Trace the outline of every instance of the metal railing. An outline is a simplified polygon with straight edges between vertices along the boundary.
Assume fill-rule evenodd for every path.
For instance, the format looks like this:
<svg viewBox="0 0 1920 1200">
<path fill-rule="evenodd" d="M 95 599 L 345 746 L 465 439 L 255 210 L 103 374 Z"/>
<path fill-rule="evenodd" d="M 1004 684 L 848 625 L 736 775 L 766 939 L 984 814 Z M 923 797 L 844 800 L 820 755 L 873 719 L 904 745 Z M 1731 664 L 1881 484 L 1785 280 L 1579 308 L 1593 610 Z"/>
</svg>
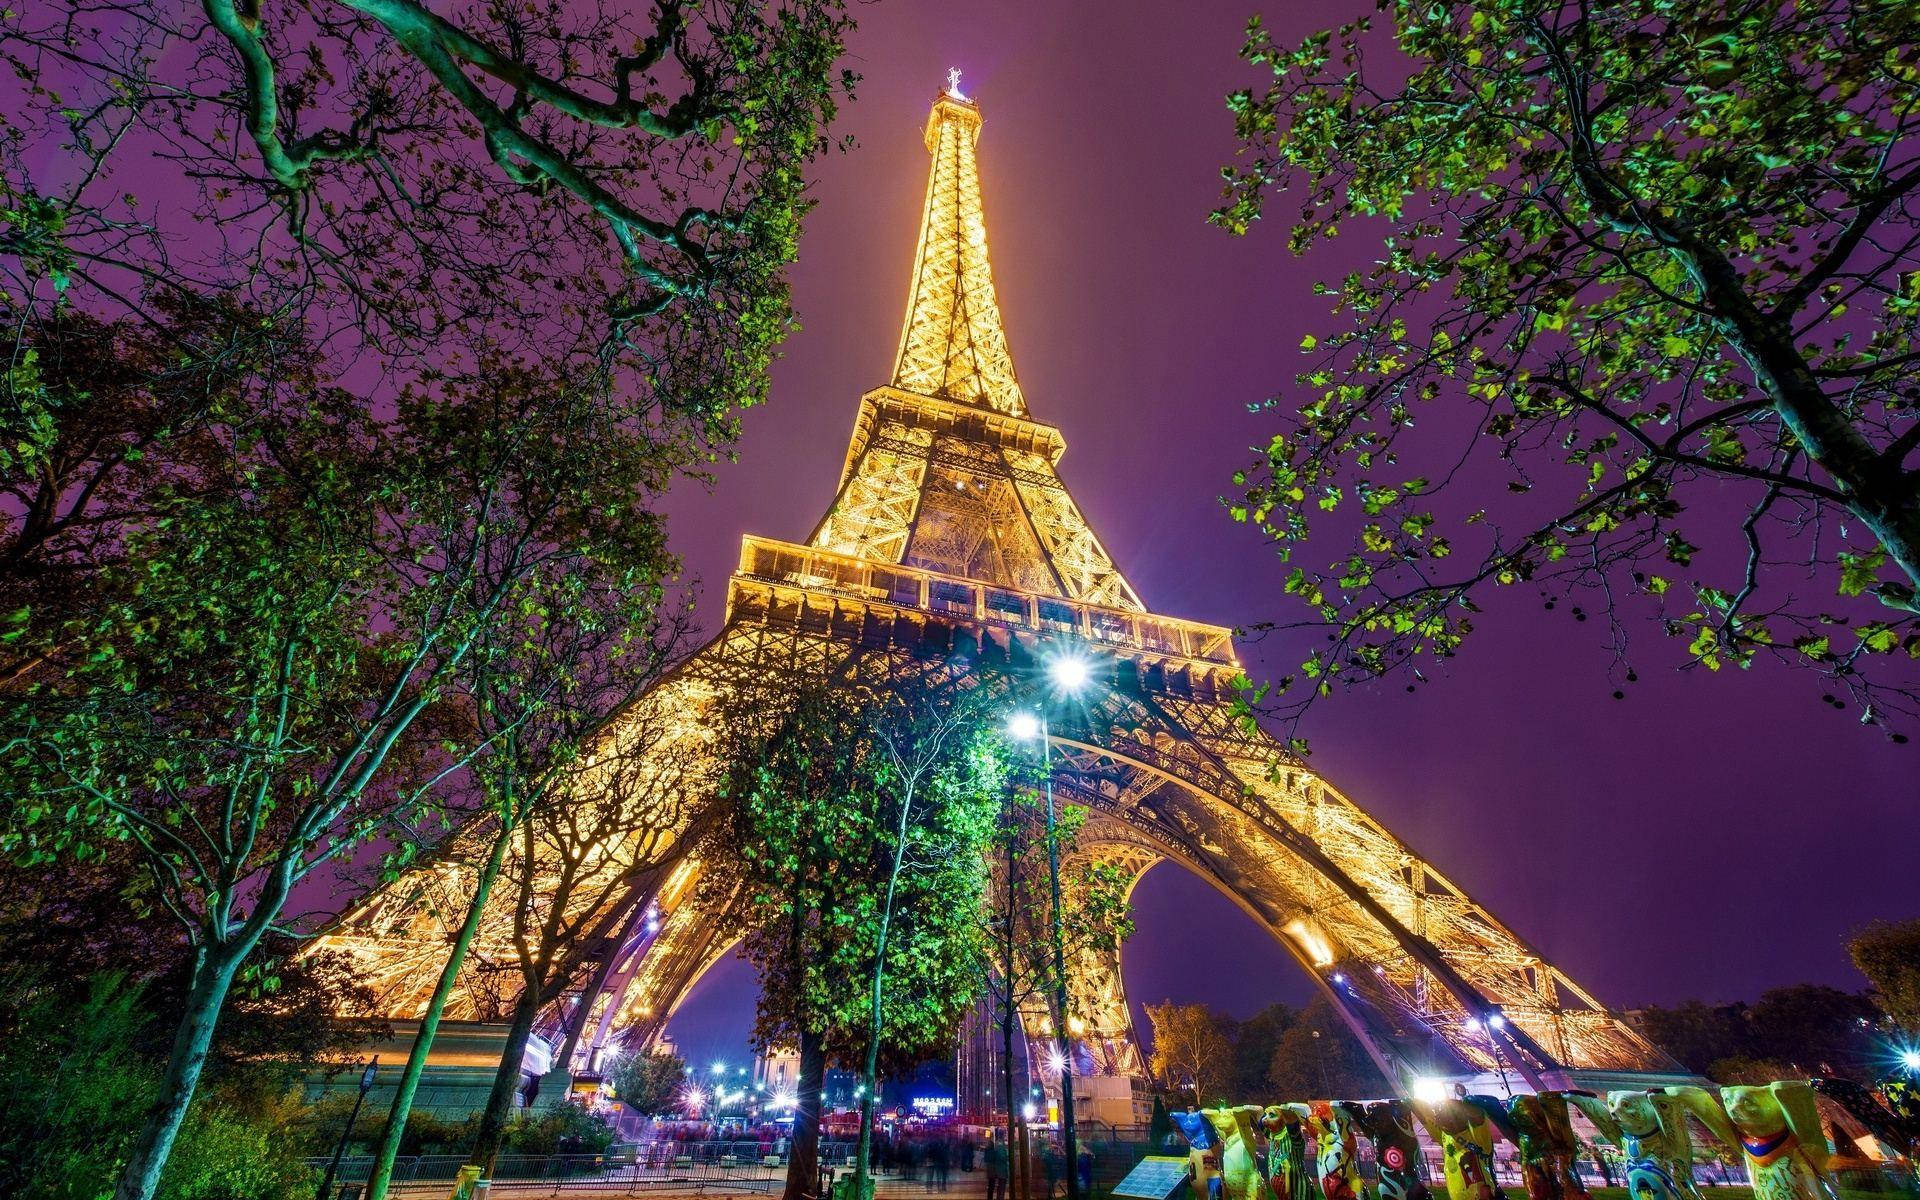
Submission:
<svg viewBox="0 0 1920 1200">
<path fill-rule="evenodd" d="M 773 1144 L 754 1140 L 618 1144 L 594 1154 L 502 1155 L 496 1158 L 490 1179 L 493 1191 L 514 1190 L 516 1197 L 584 1190 L 633 1194 L 659 1189 L 761 1192 L 780 1189 L 785 1177 L 788 1157 Z M 395 1190 L 450 1189 L 467 1157 L 461 1154 L 406 1155 L 396 1159 L 392 1185 Z M 351 1190 L 366 1182 L 373 1168 L 373 1156 L 361 1155 L 341 1159 L 336 1184 Z M 857 1143 L 836 1141 L 820 1143 L 820 1161 L 823 1168 L 851 1166 Z M 308 1164 L 323 1170 L 329 1160 L 316 1157 Z"/>
<path fill-rule="evenodd" d="M 942 612 L 1042 634 L 1074 633 L 1093 642 L 1220 665 L 1237 665 L 1230 628 L 998 587 L 964 578 L 898 564 L 881 563 L 773 539 L 745 536 L 736 577 L 819 592 L 828 592 L 900 608 Z"/>
</svg>

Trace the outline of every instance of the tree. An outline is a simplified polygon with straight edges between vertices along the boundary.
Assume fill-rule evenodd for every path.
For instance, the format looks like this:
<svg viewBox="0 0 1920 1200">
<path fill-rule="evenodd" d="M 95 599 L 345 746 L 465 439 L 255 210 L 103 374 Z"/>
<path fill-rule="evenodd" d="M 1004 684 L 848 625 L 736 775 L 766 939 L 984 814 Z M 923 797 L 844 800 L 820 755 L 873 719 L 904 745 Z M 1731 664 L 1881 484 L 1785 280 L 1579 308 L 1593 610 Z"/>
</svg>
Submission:
<svg viewBox="0 0 1920 1200">
<path fill-rule="evenodd" d="M 1899 922 L 1875 921 L 1860 929 L 1849 939 L 1848 948 L 1854 964 L 1873 986 L 1878 1002 L 1895 1024 L 1912 1036 L 1920 1033 L 1920 917 Z"/>
<path fill-rule="evenodd" d="M 1243 1101 L 1263 1094 L 1269 1085 L 1272 1065 L 1282 1040 L 1303 1017 L 1303 1012 L 1283 1003 L 1274 1003 L 1238 1023 L 1233 1040 L 1233 1084 L 1235 1097 Z"/>
<path fill-rule="evenodd" d="M 647 1114 L 659 1114 L 676 1108 L 688 1076 L 686 1061 L 671 1052 L 651 1051 L 623 1057 L 608 1074 L 616 1096 L 634 1110 Z"/>
<path fill-rule="evenodd" d="M 390 823 L 406 821 L 499 742 L 501 728 L 474 737 L 474 695 L 463 686 L 480 660 L 501 667 L 523 652 L 522 628 L 608 628 L 643 645 L 670 563 L 659 518 L 643 506 L 665 481 L 651 434 L 590 378 L 554 384 L 497 359 L 399 394 L 378 415 L 345 390 L 317 385 L 303 360 L 287 356 L 208 425 L 210 451 L 152 496 L 156 518 L 124 532 L 126 555 L 99 567 L 104 598 L 84 627 L 28 621 L 61 673 L 36 672 L 1 711 L 12 796 L 7 842 L 34 860 L 92 856 L 114 841 L 134 847 L 152 880 L 153 902 L 177 919 L 196 963 L 159 1104 L 128 1165 L 123 1194 L 150 1196 L 194 1089 L 227 994 L 299 883 Z"/>
<path fill-rule="evenodd" d="M 1874 1023 L 1881 1014 L 1868 997 L 1823 985 L 1803 984 L 1764 990 L 1752 1007 L 1750 1021 L 1761 1056 L 1792 1065 L 1788 1075 L 1842 1074 L 1870 1080 L 1878 1044 Z"/>
<path fill-rule="evenodd" d="M 529 0 L 439 14 L 409 0 L 262 7 L 247 0 L 209 0 L 203 6 L 50 4 L 0 13 L 0 51 L 20 87 L 0 149 L 0 308 L 8 317 L 0 590 L 32 600 L 5 608 L 2 726 L 8 844 L 36 862 L 131 844 L 192 948 L 194 978 L 149 1126 L 133 1144 L 116 1194 L 151 1198 L 192 1096 L 228 992 L 302 880 L 471 779 L 476 761 L 513 728 L 482 729 L 470 671 L 477 658 L 513 653 L 514 622 L 569 626 L 656 607 L 673 563 L 651 504 L 678 473 L 704 470 L 733 439 L 737 410 L 764 397 L 772 349 L 792 324 L 783 272 L 807 206 L 804 175 L 849 78 L 832 70 L 848 22 L 835 2 L 656 7 L 651 25 L 624 3 L 548 9 Z"/>
<path fill-rule="evenodd" d="M 1010 785 L 1003 744 L 988 722 L 995 694 L 985 688 L 964 688 L 953 680 L 924 677 L 904 687 L 895 682 L 873 725 L 878 753 L 871 764 L 884 803 L 881 889 L 868 958 L 860 1128 L 852 1195 L 861 1200 L 867 1196 L 882 1037 L 907 1050 L 944 1045 L 977 994 L 973 967 L 980 955 L 978 916 L 986 898 L 982 859 L 991 839 L 994 818 Z"/>
<path fill-rule="evenodd" d="M 1691 1000 L 1670 1008 L 1650 1007 L 1641 1011 L 1636 1022 L 1643 1033 L 1687 1068 L 1723 1083 L 1764 1082 L 1782 1077 L 1833 1074 L 1862 1079 L 1871 1079 L 1876 1053 L 1878 1011 L 1868 998 L 1821 985 L 1803 984 L 1767 990 L 1752 1004 L 1743 1002 L 1714 1006 Z"/>
<path fill-rule="evenodd" d="M 1354 541 L 1330 567 L 1295 566 L 1285 585 L 1310 611 L 1281 625 L 1325 634 L 1297 675 L 1275 684 L 1292 712 L 1339 684 L 1400 671 L 1417 684 L 1422 662 L 1456 654 L 1490 588 L 1528 584 L 1611 622 L 1618 678 L 1632 680 L 1624 618 L 1642 612 L 1685 647 L 1682 663 L 1714 670 L 1768 660 L 1815 669 L 1876 723 L 1914 712 L 1920 690 L 1898 660 L 1920 654 L 1920 476 L 1913 376 L 1920 291 L 1910 265 L 1920 242 L 1920 111 L 1910 99 L 1920 65 L 1920 16 L 1911 7 L 1830 0 L 1796 6 L 1530 3 L 1517 0 L 1392 1 L 1394 56 L 1364 19 L 1283 47 L 1255 20 L 1242 56 L 1272 71 L 1270 84 L 1229 98 L 1242 146 L 1215 221 L 1244 234 L 1281 192 L 1300 205 L 1289 245 L 1302 253 L 1343 234 L 1384 234 L 1376 263 L 1323 286 L 1336 320 L 1300 341 L 1315 362 L 1271 407 L 1288 415 L 1241 483 L 1231 515 L 1260 529 L 1286 558 L 1310 536 Z"/>
<path fill-rule="evenodd" d="M 1635 1023 L 1640 1032 L 1692 1072 L 1704 1075 L 1713 1064 L 1724 1059 L 1752 1056 L 1754 1052 L 1744 1004 L 1710 1005 L 1691 999 L 1673 1007 L 1650 1006 L 1639 1011 Z"/>
<path fill-rule="evenodd" d="M 487 1103 L 482 1110 L 468 1161 L 490 1172 L 511 1116 L 527 1043 L 542 1012 L 559 1006 L 570 991 L 579 998 L 571 1010 L 558 1012 L 567 1032 L 554 1058 L 562 1068 L 571 1060 L 616 948 L 631 939 L 670 873 L 720 818 L 705 760 L 681 739 L 682 726 L 655 708 L 613 706 L 598 713 L 610 725 L 569 743 L 584 751 L 551 768 L 504 757 L 498 765 L 513 790 L 523 789 L 536 796 L 508 837 L 513 844 L 502 875 L 510 885 L 511 959 L 475 964 L 476 986 L 494 992 L 508 1031 Z"/>
<path fill-rule="evenodd" d="M 1286 1099 L 1325 1099 L 1376 1094 L 1383 1084 L 1378 1066 L 1325 996 L 1316 997 L 1278 1039 L 1268 1068 L 1267 1083 Z"/>
<path fill-rule="evenodd" d="M 1164 1088 L 1189 1090 L 1199 1105 L 1226 1099 L 1222 1091 L 1233 1079 L 1232 1020 L 1200 1004 L 1177 1004 L 1167 1001 L 1144 1006 L 1153 1028 L 1153 1048 L 1149 1068 Z"/>
<path fill-rule="evenodd" d="M 976 704 L 950 681 L 889 680 L 883 687 L 843 678 L 800 690 L 773 714 L 773 725 L 732 750 L 726 795 L 732 812 L 723 835 L 737 853 L 737 876 L 714 872 L 702 883 L 738 905 L 747 933 L 743 951 L 762 973 L 756 1037 L 763 1045 L 796 1046 L 801 1056 L 797 1116 L 787 1184 L 789 1197 L 814 1194 L 820 1084 L 829 1053 L 860 1063 L 864 1114 L 869 1114 L 883 1048 L 906 1062 L 944 1046 L 974 997 L 983 883 L 979 866 L 1003 784 L 995 743 L 978 725 Z M 863 1159 L 856 1162 L 856 1182 L 864 1179 Z"/>
<path fill-rule="evenodd" d="M 365 351 L 399 377 L 421 372 L 449 345 L 501 344 L 547 368 L 601 366 L 674 413 L 725 424 L 734 405 L 764 396 L 767 358 L 791 321 L 782 274 L 806 208 L 804 171 L 852 78 L 833 69 L 850 22 L 836 0 L 698 5 L 674 0 L 647 8 L 600 1 L 554 10 L 529 0 L 445 10 L 411 0 L 322 0 L 276 9 L 245 0 L 208 0 L 193 6 L 58 3 L 6 10 L 0 51 L 24 87 L 1 152 L 12 294 L 42 303 L 65 297 L 102 314 L 147 313 L 155 284 L 170 283 L 306 322 L 348 358 Z"/>
<path fill-rule="evenodd" d="M 1089 811 L 1082 806 L 1064 806 L 1058 812 L 1052 833 L 1061 861 L 1061 959 L 1070 977 L 1062 982 L 1056 969 L 1047 832 L 1041 798 L 1034 790 L 1039 781 L 1017 773 L 1012 777 L 990 850 L 995 877 L 995 902 L 983 916 L 983 953 L 979 963 L 981 983 L 997 1020 L 1001 1037 L 1002 1097 L 1007 1123 L 1006 1146 L 1017 1146 L 1015 1123 L 1021 1108 L 1015 1099 L 1015 1036 L 1024 1016 L 1037 1004 L 1045 1009 L 1050 1029 L 1071 1028 L 1083 1014 L 1075 1009 L 1061 1014 L 1056 1003 L 1064 981 L 1070 1005 L 1078 1000 L 1074 984 L 1114 967 L 1120 948 L 1133 931 L 1128 898 L 1133 880 L 1123 869 L 1080 852 L 1076 843 Z"/>
<path fill-rule="evenodd" d="M 480 752 L 467 775 L 479 796 L 458 792 L 437 827 L 458 823 L 457 832 L 428 853 L 471 870 L 472 882 L 464 914 L 428 1001 L 395 1089 L 367 1188 L 369 1200 L 383 1200 L 406 1133 L 408 1117 L 444 1012 L 466 970 L 501 873 L 512 868 L 523 888 L 515 923 L 525 1005 L 536 1011 L 555 982 L 570 982 L 574 961 L 558 942 L 591 927 L 610 899 L 618 906 L 634 876 L 646 876 L 663 846 L 661 822 L 684 818 L 687 805 L 654 803 L 677 755 L 660 751 L 660 726 L 634 703 L 672 661 L 685 625 L 652 609 L 658 596 L 650 590 L 578 588 L 583 579 L 568 579 L 571 595 L 556 606 L 571 619 L 553 622 L 547 604 L 524 604 L 516 621 L 503 622 L 473 661 L 464 687 Z M 489 1107 L 497 1136 L 531 1023 L 507 1039 Z M 560 1062 L 570 1062 L 594 995 L 603 987 L 610 955 L 600 952 L 598 973 L 569 1019 Z M 548 922 L 540 927 L 539 950 L 529 946 L 524 921 L 536 878 L 550 884 Z M 406 840 L 386 858 L 386 883 L 421 850 L 419 840 Z M 530 823 L 542 818 L 575 828 L 536 845 Z M 569 865 L 549 880 L 542 877 L 556 856 Z M 598 751 L 593 769 L 582 771 L 582 757 Z M 611 729 L 614 718 L 625 715 L 624 729 Z"/>
</svg>

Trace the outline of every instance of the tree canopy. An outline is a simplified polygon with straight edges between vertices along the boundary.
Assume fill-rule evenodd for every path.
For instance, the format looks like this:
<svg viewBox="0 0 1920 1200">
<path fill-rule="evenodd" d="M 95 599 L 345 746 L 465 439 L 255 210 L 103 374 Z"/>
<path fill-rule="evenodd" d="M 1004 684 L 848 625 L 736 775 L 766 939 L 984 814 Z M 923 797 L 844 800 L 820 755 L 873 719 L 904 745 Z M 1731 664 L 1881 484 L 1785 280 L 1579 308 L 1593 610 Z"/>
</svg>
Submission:
<svg viewBox="0 0 1920 1200">
<path fill-rule="evenodd" d="M 1295 710 L 1336 684 L 1400 672 L 1416 685 L 1424 664 L 1457 653 L 1493 587 L 1528 585 L 1608 622 L 1618 686 L 1636 678 L 1627 634 L 1640 616 L 1677 642 L 1679 663 L 1713 670 L 1771 660 L 1823 673 L 1829 704 L 1853 697 L 1870 723 L 1915 712 L 1920 574 L 1920 423 L 1913 384 L 1920 313 L 1920 13 L 1901 3 L 1628 0 L 1606 5 L 1489 0 L 1385 0 L 1388 31 L 1364 19 L 1282 46 L 1255 19 L 1242 55 L 1272 78 L 1229 99 L 1242 145 L 1214 220 L 1238 234 L 1284 203 L 1296 252 L 1359 236 L 1378 245 L 1369 265 L 1318 286 L 1332 313 L 1299 340 L 1312 363 L 1268 405 L 1281 426 L 1239 480 L 1232 516 L 1259 529 L 1285 558 L 1351 541 L 1328 565 L 1296 564 L 1285 585 L 1307 612 L 1271 623 L 1325 634 L 1272 700 Z"/>
</svg>

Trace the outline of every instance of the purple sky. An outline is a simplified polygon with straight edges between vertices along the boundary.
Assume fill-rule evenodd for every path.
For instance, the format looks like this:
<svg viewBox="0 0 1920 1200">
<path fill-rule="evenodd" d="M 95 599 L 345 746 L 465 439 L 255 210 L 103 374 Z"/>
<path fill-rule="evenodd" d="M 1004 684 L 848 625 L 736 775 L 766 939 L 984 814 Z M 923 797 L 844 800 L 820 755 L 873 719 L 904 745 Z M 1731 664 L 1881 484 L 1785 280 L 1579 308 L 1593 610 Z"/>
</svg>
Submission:
<svg viewBox="0 0 1920 1200">
<path fill-rule="evenodd" d="M 673 501 L 676 545 L 704 584 L 712 621 L 744 532 L 801 541 L 830 500 L 861 392 L 888 380 L 896 347 L 928 162 L 920 134 L 932 94 L 953 65 L 987 118 L 979 151 L 996 282 L 1021 383 L 1035 418 L 1061 426 L 1069 445 L 1061 473 L 1105 543 L 1154 611 L 1234 625 L 1287 613 L 1282 564 L 1217 504 L 1232 472 L 1274 427 L 1245 409 L 1291 381 L 1301 334 L 1328 321 L 1310 285 L 1365 261 L 1378 244 L 1360 235 L 1309 263 L 1288 256 L 1279 224 L 1239 241 L 1204 223 L 1233 145 L 1222 94 L 1254 79 L 1235 56 L 1253 1 L 962 4 L 891 0 L 860 7 L 851 65 L 865 77 L 841 127 L 860 147 L 824 162 L 794 284 L 804 330 L 789 343 L 769 407 L 748 414 L 739 459 L 708 493 L 688 486 Z M 1670 673 L 1671 648 L 1642 635 L 1637 688 L 1613 701 L 1601 621 L 1580 624 L 1524 592 L 1491 609 L 1463 655 L 1415 696 L 1394 685 L 1335 697 L 1308 720 L 1316 768 L 1609 1005 L 1749 998 L 1768 986 L 1810 980 L 1858 988 L 1841 940 L 1865 920 L 1914 916 L 1915 754 L 1818 703 L 1818 683 L 1774 673 Z M 1289 957 L 1204 884 L 1162 865 L 1138 889 L 1138 930 L 1123 959 L 1133 1001 L 1202 1000 L 1243 1016 L 1272 1000 L 1303 1001 L 1309 986 Z M 739 1054 L 753 1001 L 752 972 L 728 961 L 704 980 L 672 1029 L 688 1054 Z M 1303 0 L 1266 9 L 1267 25 L 1290 39 L 1374 7 Z M 1300 642 L 1242 648 L 1253 669 L 1286 670 L 1306 653 Z"/>
</svg>

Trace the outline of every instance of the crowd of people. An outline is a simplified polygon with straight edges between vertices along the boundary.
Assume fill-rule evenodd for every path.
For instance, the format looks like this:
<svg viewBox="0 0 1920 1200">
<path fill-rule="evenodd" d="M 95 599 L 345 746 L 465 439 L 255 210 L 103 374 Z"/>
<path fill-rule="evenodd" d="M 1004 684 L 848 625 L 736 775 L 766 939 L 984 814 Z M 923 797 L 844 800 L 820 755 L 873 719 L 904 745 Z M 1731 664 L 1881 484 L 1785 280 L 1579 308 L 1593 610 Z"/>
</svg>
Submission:
<svg viewBox="0 0 1920 1200">
<path fill-rule="evenodd" d="M 953 1171 L 971 1172 L 977 1169 L 985 1172 L 988 1200 L 1007 1200 L 1013 1163 L 1004 1135 L 993 1130 L 977 1141 L 970 1131 L 935 1126 L 878 1134 L 874 1142 L 873 1168 L 903 1179 L 923 1182 L 929 1191 L 948 1191 Z M 1058 1138 L 1039 1134 L 1032 1143 L 1030 1168 L 1036 1198 L 1051 1200 L 1067 1194 L 1067 1156 Z M 1076 1167 L 1082 1194 L 1091 1194 L 1094 1158 L 1088 1145 L 1080 1143 Z"/>
</svg>

